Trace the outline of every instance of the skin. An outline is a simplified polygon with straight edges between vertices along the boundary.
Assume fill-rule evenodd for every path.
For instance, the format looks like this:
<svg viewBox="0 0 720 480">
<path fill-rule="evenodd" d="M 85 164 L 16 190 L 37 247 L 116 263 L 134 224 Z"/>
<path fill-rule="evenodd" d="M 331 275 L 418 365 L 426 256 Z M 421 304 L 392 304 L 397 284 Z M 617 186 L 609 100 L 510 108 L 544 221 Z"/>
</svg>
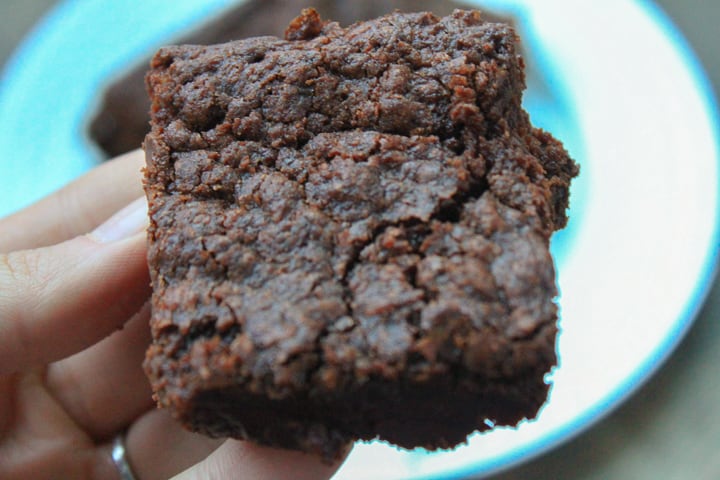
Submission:
<svg viewBox="0 0 720 480">
<path fill-rule="evenodd" d="M 325 465 L 316 457 L 295 452 L 267 448 L 241 441 L 212 439 L 185 431 L 164 411 L 155 408 L 141 365 L 150 337 L 148 324 L 150 291 L 145 248 L 146 205 L 141 188 L 142 152 L 136 151 L 107 162 L 57 192 L 31 206 L 0 221 L 0 411 L 0 479 L 120 479 L 110 455 L 112 440 L 118 433 L 125 432 L 128 457 L 138 480 L 168 479 L 289 478 L 313 480 L 330 478 L 340 465 Z"/>
</svg>

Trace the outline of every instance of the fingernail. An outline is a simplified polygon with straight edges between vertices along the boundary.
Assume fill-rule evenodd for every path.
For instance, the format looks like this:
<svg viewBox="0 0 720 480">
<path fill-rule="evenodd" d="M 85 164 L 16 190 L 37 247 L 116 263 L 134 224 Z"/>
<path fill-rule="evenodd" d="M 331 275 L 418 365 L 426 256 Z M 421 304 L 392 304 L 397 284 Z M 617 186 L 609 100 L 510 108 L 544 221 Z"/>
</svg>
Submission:
<svg viewBox="0 0 720 480">
<path fill-rule="evenodd" d="M 108 243 L 121 240 L 129 237 L 144 230 L 148 226 L 147 203 L 145 197 L 140 197 L 119 211 L 92 232 L 90 236 L 102 243 Z"/>
</svg>

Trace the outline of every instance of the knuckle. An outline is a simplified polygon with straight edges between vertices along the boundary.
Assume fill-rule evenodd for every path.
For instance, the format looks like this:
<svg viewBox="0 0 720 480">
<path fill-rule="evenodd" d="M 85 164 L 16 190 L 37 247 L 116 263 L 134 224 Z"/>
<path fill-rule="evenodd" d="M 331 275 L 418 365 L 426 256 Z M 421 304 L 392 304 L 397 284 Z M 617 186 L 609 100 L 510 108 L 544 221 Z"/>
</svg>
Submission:
<svg viewBox="0 0 720 480">
<path fill-rule="evenodd" d="M 0 254 L 0 320 L 11 320 L 15 323 L 19 323 L 42 297 L 41 293 L 48 281 L 49 276 L 42 267 L 39 256 L 30 251 L 20 251 L 7 254 Z"/>
<path fill-rule="evenodd" d="M 6 274 L 13 283 L 32 276 L 31 264 L 25 251 L 20 252 L 15 252 L 8 254 L 4 254 L 0 255 L 0 264 L 4 269 Z"/>
<path fill-rule="evenodd" d="M 33 306 L 33 302 L 37 301 L 38 293 L 37 284 L 34 280 L 38 269 L 38 263 L 34 257 L 26 252 L 15 252 L 8 254 L 0 254 L 0 333 L 3 337 L 3 344 L 19 358 L 25 358 L 32 354 L 28 337 L 27 325 Z"/>
</svg>

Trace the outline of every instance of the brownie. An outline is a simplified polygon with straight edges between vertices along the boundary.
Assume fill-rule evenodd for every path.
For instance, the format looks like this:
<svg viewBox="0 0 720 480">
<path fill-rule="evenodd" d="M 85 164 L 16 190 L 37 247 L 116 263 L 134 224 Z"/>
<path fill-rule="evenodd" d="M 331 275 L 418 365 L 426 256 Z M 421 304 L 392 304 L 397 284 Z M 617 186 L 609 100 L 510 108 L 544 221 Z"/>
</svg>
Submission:
<svg viewBox="0 0 720 480">
<path fill-rule="evenodd" d="M 429 13 L 393 14 L 343 28 L 308 9 L 290 23 L 284 38 L 261 37 L 212 46 L 172 46 L 158 51 L 146 80 L 152 101 L 152 128 L 145 141 L 147 163 L 145 183 L 150 215 L 148 256 L 153 288 L 151 325 L 153 340 L 144 363 L 159 406 L 169 408 L 187 428 L 210 435 L 248 439 L 267 445 L 318 453 L 328 460 L 339 458 L 350 440 L 379 438 L 405 448 L 449 448 L 465 441 L 468 434 L 533 418 L 547 398 L 546 375 L 556 363 L 557 308 L 553 261 L 547 249 L 552 232 L 566 225 L 569 183 L 579 170 L 557 139 L 531 125 L 521 106 L 524 76 L 515 33 L 509 25 L 485 22 L 478 11 L 458 11 L 441 19 Z"/>
</svg>

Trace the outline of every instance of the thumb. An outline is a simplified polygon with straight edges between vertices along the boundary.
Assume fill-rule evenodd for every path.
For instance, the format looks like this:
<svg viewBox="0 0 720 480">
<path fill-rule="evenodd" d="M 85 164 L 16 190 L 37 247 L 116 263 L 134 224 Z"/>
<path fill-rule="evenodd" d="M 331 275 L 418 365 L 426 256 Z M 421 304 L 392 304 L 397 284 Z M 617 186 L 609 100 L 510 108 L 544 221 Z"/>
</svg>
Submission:
<svg viewBox="0 0 720 480">
<path fill-rule="evenodd" d="M 0 374 L 29 369 L 70 355 L 98 341 L 120 327 L 143 305 L 150 293 L 145 254 L 146 250 L 144 229 L 147 222 L 145 199 L 138 199 L 116 214 L 92 233 L 49 247 L 0 255 Z"/>
</svg>

